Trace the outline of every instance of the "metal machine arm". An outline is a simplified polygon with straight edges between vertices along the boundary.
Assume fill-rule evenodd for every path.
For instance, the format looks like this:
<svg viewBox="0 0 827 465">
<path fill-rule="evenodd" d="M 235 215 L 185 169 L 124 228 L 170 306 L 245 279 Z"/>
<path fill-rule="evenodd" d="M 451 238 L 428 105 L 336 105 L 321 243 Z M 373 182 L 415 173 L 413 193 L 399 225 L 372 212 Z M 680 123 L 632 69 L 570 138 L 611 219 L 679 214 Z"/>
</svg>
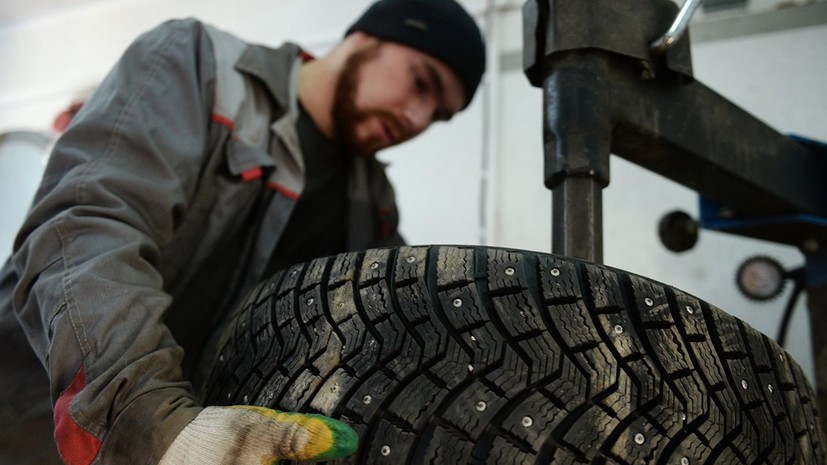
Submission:
<svg viewBox="0 0 827 465">
<path fill-rule="evenodd" d="M 608 0 L 527 0 L 523 7 L 524 31 L 524 68 L 531 84 L 543 88 L 545 184 L 553 193 L 552 252 L 598 262 L 602 260 L 602 189 L 610 183 L 609 156 L 611 152 L 692 189 L 720 204 L 729 216 L 754 217 L 805 215 L 827 218 L 827 158 L 781 134 L 692 78 L 689 42 L 675 33 L 664 35 L 676 17 L 677 6 L 669 0 L 637 0 L 633 3 Z M 807 258 L 808 292 L 821 412 L 827 412 L 827 338 L 822 321 L 827 319 L 827 242 L 822 244 L 819 237 L 827 238 L 827 225 L 756 232 L 751 236 L 799 246 Z"/>
</svg>

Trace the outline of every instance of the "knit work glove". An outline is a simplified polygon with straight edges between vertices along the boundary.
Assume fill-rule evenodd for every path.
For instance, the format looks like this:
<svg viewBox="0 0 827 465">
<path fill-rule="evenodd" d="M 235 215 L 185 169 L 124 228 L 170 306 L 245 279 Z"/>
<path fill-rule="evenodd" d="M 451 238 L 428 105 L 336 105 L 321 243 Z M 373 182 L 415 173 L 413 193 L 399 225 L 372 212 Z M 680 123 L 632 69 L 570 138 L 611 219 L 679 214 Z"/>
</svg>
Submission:
<svg viewBox="0 0 827 465">
<path fill-rule="evenodd" d="M 356 433 L 348 426 L 338 421 L 321 415 L 278 412 L 267 408 L 251 406 L 233 406 L 229 407 L 207 407 L 178 435 L 160 461 L 159 465 L 271 465 L 282 459 L 305 461 L 331 460 L 355 452 L 358 440 Z"/>
</svg>

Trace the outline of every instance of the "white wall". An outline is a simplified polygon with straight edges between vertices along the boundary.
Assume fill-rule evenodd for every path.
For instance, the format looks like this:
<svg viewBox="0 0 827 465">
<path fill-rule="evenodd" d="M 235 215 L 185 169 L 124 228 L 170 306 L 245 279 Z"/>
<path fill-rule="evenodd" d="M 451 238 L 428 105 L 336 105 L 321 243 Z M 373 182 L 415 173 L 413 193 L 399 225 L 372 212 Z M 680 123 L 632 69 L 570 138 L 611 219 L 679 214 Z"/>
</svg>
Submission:
<svg viewBox="0 0 827 465">
<path fill-rule="evenodd" d="M 487 74 L 483 87 L 469 110 L 447 125 L 436 126 L 423 137 L 383 154 L 382 159 L 391 163 L 389 173 L 395 183 L 402 214 L 402 229 L 410 243 L 484 244 L 547 251 L 550 247 L 550 195 L 542 186 L 541 105 L 539 90 L 529 86 L 520 70 Z M 237 0 L 177 0 L 110 0 L 56 13 L 39 19 L 0 25 L 0 132 L 16 129 L 48 130 L 53 117 L 80 91 L 97 82 L 131 40 L 141 32 L 170 17 L 197 16 L 253 41 L 275 45 L 289 38 L 321 53 L 339 38 L 350 21 L 369 4 L 369 0 Z M 680 256 L 667 252 L 657 240 L 656 225 L 662 214 L 675 208 L 696 212 L 696 194 L 615 157 L 612 161 L 612 184 L 604 193 L 605 263 L 677 286 L 729 311 L 766 333 L 774 336 L 785 297 L 767 304 L 753 304 L 739 296 L 734 285 L 734 271 L 743 259 L 757 253 L 773 255 L 789 267 L 802 264 L 802 255 L 791 248 L 704 231 L 697 248 Z M 827 141 L 827 90 L 824 85 L 827 68 L 827 25 L 802 29 L 694 44 L 695 77 L 783 132 L 794 132 Z M 492 69 L 498 69 L 498 56 L 521 49 L 520 0 L 499 1 L 502 11 L 484 18 L 485 0 L 471 0 L 463 2 L 483 21 L 490 36 Z M 801 303 L 791 329 L 790 352 L 812 373 L 806 312 Z M 16 226 L 5 219 L 0 228 L 13 230 Z"/>
</svg>

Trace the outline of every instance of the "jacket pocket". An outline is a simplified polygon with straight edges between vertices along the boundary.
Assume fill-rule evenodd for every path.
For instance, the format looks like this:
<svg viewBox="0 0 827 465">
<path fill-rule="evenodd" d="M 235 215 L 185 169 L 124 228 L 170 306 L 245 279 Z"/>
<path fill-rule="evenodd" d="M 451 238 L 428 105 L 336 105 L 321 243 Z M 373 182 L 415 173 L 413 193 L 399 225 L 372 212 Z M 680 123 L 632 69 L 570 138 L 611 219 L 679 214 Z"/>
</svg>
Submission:
<svg viewBox="0 0 827 465">
<path fill-rule="evenodd" d="M 227 150 L 226 157 L 228 170 L 232 175 L 241 177 L 245 181 L 253 181 L 262 178 L 265 170 L 274 168 L 274 162 L 270 154 L 260 149 L 233 138 L 227 142 Z"/>
</svg>

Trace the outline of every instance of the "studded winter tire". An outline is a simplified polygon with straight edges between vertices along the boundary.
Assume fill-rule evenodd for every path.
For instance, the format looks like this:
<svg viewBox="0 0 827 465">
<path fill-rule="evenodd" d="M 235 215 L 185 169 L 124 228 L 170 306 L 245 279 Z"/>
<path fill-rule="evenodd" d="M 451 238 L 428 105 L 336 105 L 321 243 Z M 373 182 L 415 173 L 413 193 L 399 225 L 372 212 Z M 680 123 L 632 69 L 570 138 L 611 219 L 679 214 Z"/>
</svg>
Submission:
<svg viewBox="0 0 827 465">
<path fill-rule="evenodd" d="M 825 464 L 824 445 L 813 393 L 800 368 L 781 347 L 741 321 L 688 294 L 652 280 L 607 267 L 542 253 L 479 247 L 426 246 L 371 250 L 315 260 L 280 272 L 258 286 L 225 328 L 220 349 L 206 388 L 206 402 L 221 405 L 247 403 L 291 411 L 318 412 L 344 420 L 360 434 L 360 448 L 356 455 L 334 463 L 381 464 L 682 464 Z"/>
</svg>

